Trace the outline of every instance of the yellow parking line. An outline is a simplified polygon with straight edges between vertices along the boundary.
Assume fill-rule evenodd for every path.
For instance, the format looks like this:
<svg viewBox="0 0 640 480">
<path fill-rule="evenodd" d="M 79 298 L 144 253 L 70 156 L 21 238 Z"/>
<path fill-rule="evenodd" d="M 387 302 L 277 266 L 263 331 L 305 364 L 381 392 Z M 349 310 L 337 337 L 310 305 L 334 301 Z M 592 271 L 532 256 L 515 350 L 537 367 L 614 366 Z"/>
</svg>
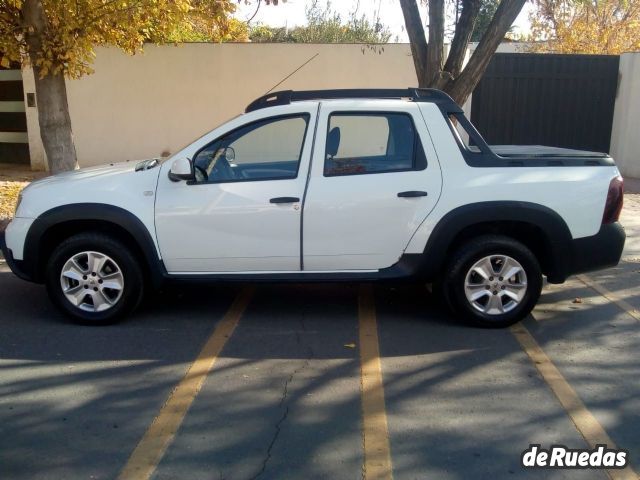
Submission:
<svg viewBox="0 0 640 480">
<path fill-rule="evenodd" d="M 609 291 L 607 288 L 591 279 L 589 276 L 583 274 L 581 275 L 577 275 L 577 278 L 588 287 L 592 289 L 615 304 L 637 321 L 640 321 L 640 312 L 630 304 L 613 292 Z"/>
<path fill-rule="evenodd" d="M 208 374 L 214 365 L 223 348 L 235 329 L 253 294 L 253 288 L 246 287 L 238 295 L 223 318 L 219 323 L 188 370 L 183 378 L 170 395 L 154 420 L 133 452 L 118 478 L 122 480 L 137 480 L 148 479 L 152 475 L 174 437 L 192 403 L 199 392 Z"/>
<path fill-rule="evenodd" d="M 364 480 L 389 480 L 393 479 L 389 438 L 382 375 L 373 289 L 371 285 L 361 285 L 359 295 L 359 333 L 361 372 L 361 396 L 363 416 Z"/>
<path fill-rule="evenodd" d="M 525 326 L 520 323 L 509 328 L 540 373 L 570 417 L 576 428 L 590 446 L 594 448 L 599 444 L 605 444 L 612 449 L 618 448 L 597 420 L 586 407 L 575 391 L 569 384 L 542 349 Z M 606 471 L 611 480 L 638 480 L 638 475 L 630 465 L 625 468 L 617 470 L 611 469 Z"/>
</svg>

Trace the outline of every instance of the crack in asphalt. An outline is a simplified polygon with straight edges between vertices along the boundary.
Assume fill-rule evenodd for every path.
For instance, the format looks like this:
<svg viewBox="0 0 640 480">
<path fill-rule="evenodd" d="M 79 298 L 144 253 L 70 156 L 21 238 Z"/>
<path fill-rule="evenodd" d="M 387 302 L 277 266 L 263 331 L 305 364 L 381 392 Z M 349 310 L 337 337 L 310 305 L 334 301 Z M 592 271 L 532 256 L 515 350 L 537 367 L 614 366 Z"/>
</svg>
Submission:
<svg viewBox="0 0 640 480">
<path fill-rule="evenodd" d="M 268 447 L 260 471 L 255 476 L 251 477 L 251 480 L 255 480 L 262 475 L 265 471 L 272 454 L 272 450 L 279 436 L 282 425 L 286 420 L 290 410 L 288 405 L 287 405 L 280 419 L 276 422 L 274 434 Z M 278 406 L 282 407 L 286 400 L 288 395 L 288 387 L 295 375 L 304 369 L 309 363 L 309 359 L 306 359 L 302 366 L 294 370 L 287 380 L 285 381 L 282 395 Z"/>
<path fill-rule="evenodd" d="M 284 412 L 280 419 L 276 422 L 274 434 L 268 447 L 260 470 L 249 480 L 257 480 L 266 470 L 267 465 L 271 457 L 273 448 L 277 441 L 283 424 L 286 420 L 289 414 L 289 405 L 286 405 Z M 283 392 L 278 405 L 279 409 L 287 401 L 289 384 L 293 381 L 293 378 L 310 364 L 310 360 L 316 355 L 309 344 L 307 344 L 308 355 L 302 365 L 293 371 L 286 381 L 284 383 Z M 307 330 L 304 321 L 305 312 L 300 320 L 302 331 L 306 332 Z M 295 330 L 296 343 L 301 344 L 300 331 Z"/>
</svg>

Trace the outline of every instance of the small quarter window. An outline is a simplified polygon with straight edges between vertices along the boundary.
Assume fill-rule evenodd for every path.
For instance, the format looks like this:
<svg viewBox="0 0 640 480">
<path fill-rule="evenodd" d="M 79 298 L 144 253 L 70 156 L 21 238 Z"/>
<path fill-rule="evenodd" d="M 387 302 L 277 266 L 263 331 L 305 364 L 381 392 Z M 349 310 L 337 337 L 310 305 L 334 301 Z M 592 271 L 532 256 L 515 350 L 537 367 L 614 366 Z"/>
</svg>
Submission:
<svg viewBox="0 0 640 480">
<path fill-rule="evenodd" d="M 420 139 L 415 129 L 411 116 L 403 113 L 383 113 L 346 112 L 330 114 L 325 154 L 324 176 L 333 176 L 384 173 L 426 169 L 427 161 Z"/>
<path fill-rule="evenodd" d="M 481 153 L 481 150 L 476 139 L 476 136 L 471 129 L 468 121 L 463 114 L 450 114 L 448 117 L 450 126 L 460 146 L 466 150 L 473 153 Z"/>
</svg>

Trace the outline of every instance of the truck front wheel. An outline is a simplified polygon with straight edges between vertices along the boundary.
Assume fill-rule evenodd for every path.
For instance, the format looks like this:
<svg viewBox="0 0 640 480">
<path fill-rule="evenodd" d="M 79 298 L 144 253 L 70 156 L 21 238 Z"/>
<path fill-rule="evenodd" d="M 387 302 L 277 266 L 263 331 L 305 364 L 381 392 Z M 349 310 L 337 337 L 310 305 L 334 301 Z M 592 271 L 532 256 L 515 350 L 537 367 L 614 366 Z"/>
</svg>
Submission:
<svg viewBox="0 0 640 480">
<path fill-rule="evenodd" d="M 517 322 L 529 314 L 539 299 L 542 286 L 542 275 L 538 261 L 531 251 L 521 243 L 509 237 L 498 235 L 484 235 L 462 245 L 453 255 L 447 267 L 443 284 L 444 295 L 448 305 L 461 318 L 476 326 L 492 328 L 506 327 Z"/>
<path fill-rule="evenodd" d="M 109 324 L 117 320 L 134 309 L 142 299 L 144 278 L 140 267 L 130 249 L 118 240 L 104 234 L 88 232 L 75 235 L 63 241 L 53 252 L 47 265 L 46 282 L 48 293 L 54 304 L 71 317 L 75 322 L 91 325 Z"/>
</svg>

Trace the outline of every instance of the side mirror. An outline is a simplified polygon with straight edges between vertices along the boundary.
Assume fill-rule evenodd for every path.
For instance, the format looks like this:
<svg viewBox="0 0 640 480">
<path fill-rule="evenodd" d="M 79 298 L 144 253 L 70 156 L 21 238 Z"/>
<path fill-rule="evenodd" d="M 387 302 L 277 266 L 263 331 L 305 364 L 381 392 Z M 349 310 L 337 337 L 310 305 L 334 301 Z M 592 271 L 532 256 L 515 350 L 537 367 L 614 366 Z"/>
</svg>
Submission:
<svg viewBox="0 0 640 480">
<path fill-rule="evenodd" d="M 176 182 L 184 180 L 193 180 L 195 177 L 193 168 L 192 163 L 188 158 L 178 158 L 172 163 L 171 168 L 168 174 L 169 180 Z"/>
</svg>

